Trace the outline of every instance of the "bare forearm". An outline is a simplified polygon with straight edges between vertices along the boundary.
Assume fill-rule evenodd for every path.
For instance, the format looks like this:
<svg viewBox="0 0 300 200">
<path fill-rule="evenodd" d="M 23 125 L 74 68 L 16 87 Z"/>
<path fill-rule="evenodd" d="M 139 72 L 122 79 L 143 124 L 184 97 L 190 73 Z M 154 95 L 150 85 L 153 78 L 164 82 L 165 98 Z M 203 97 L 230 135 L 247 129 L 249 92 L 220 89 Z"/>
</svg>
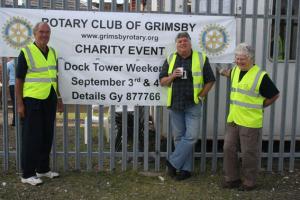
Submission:
<svg viewBox="0 0 300 200">
<path fill-rule="evenodd" d="M 216 81 L 214 81 L 206 83 L 200 93 L 199 92 L 199 97 L 205 97 L 211 89 L 213 86 L 215 82 Z"/>
<path fill-rule="evenodd" d="M 166 77 L 162 77 L 164 78 L 160 79 L 160 85 L 163 86 L 170 86 L 173 81 L 175 78 L 172 74 Z"/>
<path fill-rule="evenodd" d="M 276 95 L 270 99 L 265 99 L 263 105 L 265 107 L 267 107 L 272 104 L 279 98 L 279 94 Z"/>
<path fill-rule="evenodd" d="M 24 81 L 22 79 L 18 79 L 18 77 L 16 80 L 15 89 L 17 104 L 21 103 L 22 105 L 23 103 L 23 89 Z"/>
</svg>

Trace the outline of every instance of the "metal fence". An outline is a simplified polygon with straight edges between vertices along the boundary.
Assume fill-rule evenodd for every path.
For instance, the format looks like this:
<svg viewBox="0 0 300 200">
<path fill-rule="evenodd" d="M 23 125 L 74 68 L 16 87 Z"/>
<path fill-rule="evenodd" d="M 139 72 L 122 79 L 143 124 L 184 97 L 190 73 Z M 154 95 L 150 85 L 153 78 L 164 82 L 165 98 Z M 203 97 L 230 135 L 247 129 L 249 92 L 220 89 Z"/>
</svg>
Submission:
<svg viewBox="0 0 300 200">
<path fill-rule="evenodd" d="M 174 0 L 120 1 L 113 0 L 109 2 L 103 0 L 95 1 L 80 1 L 36 0 L 16 1 L 0 0 L 0 7 L 7 7 L 98 11 L 127 12 L 140 12 L 163 13 L 192 15 L 235 16 L 237 21 L 237 42 L 246 41 L 254 46 L 256 50 L 256 64 L 267 70 L 273 80 L 281 92 L 281 97 L 275 104 L 265 110 L 265 118 L 262 139 L 261 167 L 269 171 L 275 170 L 282 171 L 287 169 L 293 171 L 295 167 L 295 162 L 299 162 L 300 154 L 300 129 L 299 118 L 300 108 L 299 104 L 300 50 L 300 6 L 298 0 L 213 0 Z M 101 106 L 66 105 L 63 114 L 57 114 L 56 129 L 51 158 L 52 168 L 64 170 L 77 169 L 90 171 L 95 170 L 113 170 L 117 168 L 124 170 L 130 169 L 150 171 L 165 170 L 164 159 L 172 152 L 172 140 L 168 112 L 165 107 L 137 107 L 133 110 L 127 111 L 127 106 L 123 106 L 120 112 L 116 106 L 105 107 Z M 216 74 L 216 83 L 205 104 L 199 141 L 196 145 L 194 155 L 195 159 L 194 170 L 203 172 L 209 170 L 215 172 L 223 166 L 219 164 L 223 156 L 222 147 L 229 102 L 229 82 Z M 6 59 L 2 57 L 2 130 L 0 152 L 3 172 L 12 169 L 20 170 L 20 126 L 18 120 L 15 128 L 10 127 L 8 122 L 9 110 L 7 92 Z M 284 53 L 283 58 L 279 56 L 280 47 L 279 42 L 281 36 L 284 40 Z M 215 64 L 211 66 L 215 72 L 216 66 L 227 67 L 232 65 Z"/>
</svg>

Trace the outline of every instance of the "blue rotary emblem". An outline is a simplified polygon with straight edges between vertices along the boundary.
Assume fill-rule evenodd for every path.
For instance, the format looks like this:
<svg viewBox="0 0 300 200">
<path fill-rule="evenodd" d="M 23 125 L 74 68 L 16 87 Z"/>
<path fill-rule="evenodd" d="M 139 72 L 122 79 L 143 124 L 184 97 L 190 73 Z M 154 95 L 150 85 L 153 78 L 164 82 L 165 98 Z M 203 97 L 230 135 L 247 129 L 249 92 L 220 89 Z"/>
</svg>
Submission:
<svg viewBox="0 0 300 200">
<path fill-rule="evenodd" d="M 18 17 L 14 17 L 9 19 L 5 25 L 3 26 L 2 35 L 7 44 L 12 47 L 16 49 L 22 48 L 31 42 L 32 42 L 32 35 L 33 37 L 32 29 L 32 25 L 26 19 Z"/>
<path fill-rule="evenodd" d="M 199 42 L 201 49 L 211 56 L 216 56 L 220 55 L 225 51 L 228 46 L 229 42 L 229 35 L 226 30 L 225 27 L 217 24 L 208 24 L 201 33 L 200 38 L 200 42 Z"/>
</svg>

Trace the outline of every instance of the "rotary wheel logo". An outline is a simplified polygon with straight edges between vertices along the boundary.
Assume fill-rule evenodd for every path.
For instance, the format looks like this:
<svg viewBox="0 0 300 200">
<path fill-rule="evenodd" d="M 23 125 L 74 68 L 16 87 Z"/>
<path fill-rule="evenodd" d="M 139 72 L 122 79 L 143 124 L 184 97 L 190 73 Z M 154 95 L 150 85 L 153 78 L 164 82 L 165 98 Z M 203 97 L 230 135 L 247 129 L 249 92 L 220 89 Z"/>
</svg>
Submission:
<svg viewBox="0 0 300 200">
<path fill-rule="evenodd" d="M 221 54 L 225 51 L 228 46 L 229 42 L 229 35 L 226 30 L 224 26 L 222 26 L 215 24 L 209 24 L 211 25 L 207 25 L 201 33 L 200 38 L 200 43 L 199 41 L 200 46 L 204 52 L 205 51 L 208 55 L 214 56 L 217 56 Z"/>
<path fill-rule="evenodd" d="M 18 49 L 25 46 L 31 42 L 32 42 L 32 25 L 26 19 L 18 17 L 14 17 L 10 19 L 9 19 L 5 25 L 4 25 L 2 33 L 4 39 L 7 43 L 10 46 L 16 49 Z"/>
</svg>

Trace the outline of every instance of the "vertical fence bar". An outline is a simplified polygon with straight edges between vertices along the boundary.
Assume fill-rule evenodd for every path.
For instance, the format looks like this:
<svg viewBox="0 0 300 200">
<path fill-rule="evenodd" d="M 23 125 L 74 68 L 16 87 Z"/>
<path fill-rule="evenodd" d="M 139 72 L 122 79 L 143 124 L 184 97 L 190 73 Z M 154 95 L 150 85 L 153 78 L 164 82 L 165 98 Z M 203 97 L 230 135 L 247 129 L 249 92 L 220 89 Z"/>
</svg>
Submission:
<svg viewBox="0 0 300 200">
<path fill-rule="evenodd" d="M 75 105 L 75 169 L 78 170 L 81 168 L 80 165 L 80 105 Z"/>
<path fill-rule="evenodd" d="M 111 121 L 110 128 L 110 171 L 113 171 L 115 168 L 115 140 L 116 132 L 115 125 L 116 127 L 115 118 L 115 106 L 111 106 L 110 109 L 110 123 Z"/>
<path fill-rule="evenodd" d="M 68 135 L 68 105 L 66 105 L 64 106 L 63 123 L 63 150 L 64 154 L 63 152 L 64 167 L 64 171 L 67 171 L 68 169 L 68 150 L 69 152 L 68 145 L 69 138 Z"/>
<path fill-rule="evenodd" d="M 87 139 L 87 148 L 86 157 L 87 171 L 91 171 L 92 167 L 92 135 L 93 131 L 92 126 L 92 107 L 93 106 L 89 105 L 85 107 L 87 107 Z"/>
<path fill-rule="evenodd" d="M 169 159 L 170 154 L 171 156 L 172 150 L 172 129 L 170 115 L 169 111 L 165 111 L 168 113 L 166 113 L 167 119 L 167 152 L 166 159 Z"/>
<path fill-rule="evenodd" d="M 104 116 L 104 107 L 103 105 L 99 105 L 98 107 L 99 111 L 98 116 L 98 122 L 99 126 L 98 133 L 98 170 L 103 170 L 104 162 L 104 132 L 108 130 L 105 129 Z M 106 120 L 108 120 L 107 118 Z"/>
<path fill-rule="evenodd" d="M 149 106 L 145 106 L 144 109 L 144 140 L 144 171 L 148 171 L 149 169 L 148 160 L 149 162 Z"/>
<path fill-rule="evenodd" d="M 128 0 L 124 0 L 123 5 L 123 12 L 128 12 Z"/>
<path fill-rule="evenodd" d="M 263 38 L 262 57 L 262 66 L 261 66 L 264 71 L 266 68 L 267 55 L 268 39 L 268 34 L 263 34 Z M 265 6 L 264 9 L 263 28 L 263 33 L 268 33 L 269 15 L 269 0 L 266 0 L 264 6 Z"/>
<path fill-rule="evenodd" d="M 183 14 L 187 14 L 188 12 L 188 0 L 183 0 Z"/>
<path fill-rule="evenodd" d="M 222 14 L 223 12 L 223 0 L 219 0 L 219 5 L 218 10 L 219 14 Z"/>
<path fill-rule="evenodd" d="M 230 5 L 230 15 L 234 15 L 235 11 L 235 0 L 231 0 Z"/>
<path fill-rule="evenodd" d="M 199 14 L 199 0 L 195 0 L 195 14 Z"/>
<path fill-rule="evenodd" d="M 218 128 L 219 122 L 218 118 L 219 108 L 219 99 L 220 81 L 220 77 L 219 73 L 216 73 L 215 93 L 214 104 L 214 118 L 213 135 L 213 150 L 212 167 L 212 172 L 215 173 L 216 173 L 217 169 L 217 164 L 218 158 L 217 160 L 218 142 Z"/>
<path fill-rule="evenodd" d="M 138 166 L 138 161 L 139 145 L 139 108 L 137 105 L 134 110 L 134 121 L 133 138 L 133 169 L 136 170 L 137 170 Z"/>
<path fill-rule="evenodd" d="M 68 1 L 67 0 L 63 0 L 63 8 L 64 10 L 68 10 Z"/>
<path fill-rule="evenodd" d="M 161 112 L 162 108 L 161 106 L 157 106 L 156 109 L 156 123 L 155 121 L 156 126 L 155 143 L 155 171 L 159 171 L 160 167 L 159 168 L 160 164 L 160 143 L 161 127 Z"/>
<path fill-rule="evenodd" d="M 141 0 L 136 0 L 136 10 L 137 12 L 141 12 L 142 11 L 141 8 Z"/>
<path fill-rule="evenodd" d="M 300 70 L 300 24 L 300 5 L 299 3 L 298 12 L 298 16 L 297 20 L 298 24 L 297 29 L 297 34 L 296 57 L 296 61 L 295 65 L 296 67 L 294 77 L 295 81 L 294 86 L 294 90 L 293 95 L 294 93 L 293 108 L 291 134 L 291 139 L 290 154 L 289 167 L 289 171 L 294 171 L 295 161 L 295 157 L 296 137 L 296 131 L 297 122 L 299 122 L 299 120 L 297 120 L 298 100 L 298 94 L 299 96 L 298 90 L 300 86 L 299 84 Z"/>
<path fill-rule="evenodd" d="M 116 11 L 116 0 L 112 0 L 111 3 L 111 11 L 114 12 Z"/>
<path fill-rule="evenodd" d="M 164 9 L 164 3 L 163 5 L 164 1 L 163 0 L 159 0 L 159 9 L 158 9 L 160 13 L 162 13 Z"/>
<path fill-rule="evenodd" d="M 251 41 L 251 45 L 255 50 L 256 48 L 256 42 L 257 26 L 257 21 L 258 5 L 258 0 L 254 0 L 253 4 L 253 8 L 252 23 L 252 32 Z"/>
<path fill-rule="evenodd" d="M 55 9 L 56 7 L 56 0 L 50 0 L 50 7 L 51 9 Z M 78 1 L 79 1 L 80 0 L 78 0 Z"/>
<path fill-rule="evenodd" d="M 243 42 L 245 41 L 245 37 L 246 21 L 246 12 L 247 0 L 243 0 L 242 3 L 242 7 L 241 22 L 241 40 L 239 41 Z"/>
<path fill-rule="evenodd" d="M 291 28 L 292 7 L 292 0 L 288 0 L 286 23 L 285 40 L 285 48 L 284 66 L 285 70 L 284 71 L 283 81 L 282 98 L 281 120 L 280 139 L 279 154 L 278 167 L 278 171 L 283 172 L 284 152 L 285 132 L 286 115 L 287 101 L 288 80 L 289 68 L 288 63 L 290 55 L 290 48 Z"/>
<path fill-rule="evenodd" d="M 2 70 L 2 79 L 3 83 L 2 88 L 2 112 L 3 120 L 2 118 L 3 126 L 3 150 L 4 154 L 3 163 L 3 169 L 4 171 L 8 171 L 9 159 L 9 148 L 8 129 L 8 112 L 7 95 L 7 60 L 6 58 L 2 58 L 3 67 Z"/>
<path fill-rule="evenodd" d="M 87 0 L 87 8 L 90 12 L 92 9 L 92 0 Z"/>
<path fill-rule="evenodd" d="M 175 9 L 176 3 L 175 5 L 175 0 L 171 0 L 171 12 L 174 13 L 175 13 Z"/>
<path fill-rule="evenodd" d="M 57 147 L 56 143 L 57 129 L 58 128 L 57 125 L 57 120 L 55 120 L 54 127 L 57 127 L 55 128 L 54 129 L 53 140 L 51 154 L 52 154 L 51 167 L 52 169 L 57 170 Z"/>
<path fill-rule="evenodd" d="M 201 147 L 201 167 L 200 171 L 203 172 L 207 171 L 206 170 L 206 154 L 207 136 L 207 106 L 207 102 L 204 102 L 203 106 L 202 121 L 202 125 L 201 130 L 202 130 Z"/>
<path fill-rule="evenodd" d="M 80 10 L 80 0 L 75 0 L 75 10 Z"/>
<path fill-rule="evenodd" d="M 128 139 L 128 112 L 127 106 L 123 106 L 122 115 L 122 137 L 121 142 L 122 140 L 122 171 L 125 171 L 127 168 L 127 163 L 128 157 L 127 153 Z"/>
<path fill-rule="evenodd" d="M 212 7 L 211 2 L 210 0 L 205 1 L 207 2 L 207 5 L 206 14 L 209 14 L 207 15 L 211 14 L 211 5 Z"/>
<path fill-rule="evenodd" d="M 275 21 L 275 25 L 274 42 L 273 47 L 274 45 L 273 52 L 273 62 L 274 60 L 273 67 L 272 80 L 276 83 L 277 76 L 278 56 L 278 42 L 280 23 L 280 22 L 281 2 L 282 1 L 276 1 Z M 268 171 L 272 171 L 273 153 L 274 132 L 274 128 L 275 110 L 275 106 L 273 105 L 271 105 L 270 123 L 269 124 L 270 128 L 268 148 L 268 160 L 267 169 Z"/>
<path fill-rule="evenodd" d="M 99 11 L 104 11 L 104 0 L 99 0 Z"/>
<path fill-rule="evenodd" d="M 14 100 L 15 108 L 15 122 L 16 128 L 15 126 L 16 148 L 16 166 L 17 172 L 21 172 L 21 125 L 18 113 L 16 93 L 15 96 L 15 102 Z M 15 69 L 16 71 L 17 60 L 19 59 L 15 58 Z"/>
</svg>

